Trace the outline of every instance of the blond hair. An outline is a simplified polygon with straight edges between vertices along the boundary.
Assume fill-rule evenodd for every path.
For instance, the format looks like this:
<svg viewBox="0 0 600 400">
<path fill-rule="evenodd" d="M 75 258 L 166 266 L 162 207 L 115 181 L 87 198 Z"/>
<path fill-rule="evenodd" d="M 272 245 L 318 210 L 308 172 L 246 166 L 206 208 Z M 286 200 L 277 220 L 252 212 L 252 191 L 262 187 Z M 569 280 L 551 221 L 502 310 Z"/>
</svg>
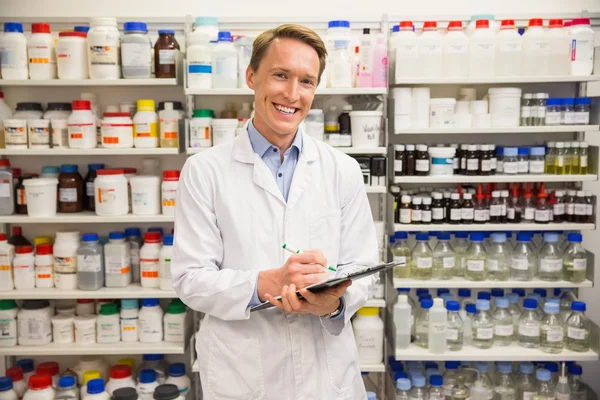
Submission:
<svg viewBox="0 0 600 400">
<path fill-rule="evenodd" d="M 263 32 L 254 40 L 250 65 L 253 71 L 257 72 L 260 62 L 264 57 L 271 43 L 277 38 L 285 38 L 297 40 L 311 46 L 316 52 L 318 56 L 320 64 L 318 78 L 320 83 L 322 73 L 325 68 L 327 52 L 325 44 L 316 32 L 311 29 L 301 25 L 295 24 L 285 24 Z"/>
</svg>

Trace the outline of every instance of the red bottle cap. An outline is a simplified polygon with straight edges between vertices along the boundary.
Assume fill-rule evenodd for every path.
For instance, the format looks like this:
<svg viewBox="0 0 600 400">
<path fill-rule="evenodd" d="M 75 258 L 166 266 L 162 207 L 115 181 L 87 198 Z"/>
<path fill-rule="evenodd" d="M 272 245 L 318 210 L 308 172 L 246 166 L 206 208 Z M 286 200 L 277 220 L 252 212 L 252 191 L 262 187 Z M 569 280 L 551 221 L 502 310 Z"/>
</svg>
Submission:
<svg viewBox="0 0 600 400">
<path fill-rule="evenodd" d="M 7 237 L 5 233 L 0 233 L 0 241 L 6 241 L 7 239 Z"/>
<path fill-rule="evenodd" d="M 542 183 L 539 189 L 538 194 L 538 198 L 547 198 L 548 196 L 548 195 L 545 190 L 545 185 L 546 184 Z"/>
<path fill-rule="evenodd" d="M 549 27 L 552 28 L 562 28 L 563 26 L 563 20 L 561 19 L 551 19 L 549 22 Z"/>
<path fill-rule="evenodd" d="M 534 18 L 529 20 L 529 27 L 538 26 L 543 26 L 543 19 L 539 18 Z"/>
<path fill-rule="evenodd" d="M 91 110 L 91 102 L 88 100 L 73 100 L 72 105 L 72 109 L 75 110 Z"/>
<path fill-rule="evenodd" d="M 59 37 L 76 37 L 87 38 L 87 33 L 85 32 L 80 32 L 67 31 L 63 32 L 59 32 Z"/>
<path fill-rule="evenodd" d="M 512 195 L 513 197 L 518 198 L 518 188 L 517 184 L 513 184 L 512 191 Z"/>
<path fill-rule="evenodd" d="M 160 243 L 161 241 L 161 237 L 160 232 L 146 232 L 144 235 L 144 243 Z"/>
<path fill-rule="evenodd" d="M 515 24 L 514 20 L 510 19 L 506 19 L 508 20 L 502 20 L 501 23 L 501 30 L 506 29 L 513 29 L 515 28 Z"/>
<path fill-rule="evenodd" d="M 53 253 L 53 245 L 51 244 L 38 244 L 36 248 L 36 254 L 39 255 L 52 255 Z"/>
<path fill-rule="evenodd" d="M 51 387 L 52 383 L 52 376 L 48 374 L 36 374 L 29 377 L 29 389 L 35 390 L 39 390 Z"/>
<path fill-rule="evenodd" d="M 97 170 L 97 175 L 103 175 L 101 176 L 110 175 L 120 175 L 124 174 L 124 169 L 100 169 L 102 170 Z"/>
<path fill-rule="evenodd" d="M 489 20 L 486 19 L 476 20 L 476 29 L 485 28 L 489 28 Z"/>
<path fill-rule="evenodd" d="M 448 25 L 448 31 L 453 30 L 462 30 L 462 21 L 450 21 Z"/>
<path fill-rule="evenodd" d="M 16 254 L 24 254 L 33 253 L 33 247 L 31 246 L 17 246 L 15 249 Z"/>
<path fill-rule="evenodd" d="M 11 377 L 13 383 L 23 379 L 23 370 L 22 368 L 17 366 L 17 367 L 8 368 L 6 371 L 6 376 Z"/>
<path fill-rule="evenodd" d="M 123 379 L 131 376 L 131 368 L 127 365 L 116 365 L 110 368 L 110 378 L 113 379 Z"/>
<path fill-rule="evenodd" d="M 18 235 L 22 235 L 22 230 L 21 226 L 14 226 L 11 228 L 11 232 L 12 236 Z"/>
<path fill-rule="evenodd" d="M 571 26 L 576 25 L 590 25 L 590 19 L 588 18 L 576 18 L 571 21 Z"/>
<path fill-rule="evenodd" d="M 531 183 L 528 182 L 526 185 L 526 189 L 524 195 L 524 197 L 530 199 L 533 195 L 533 193 L 531 191 Z"/>
<path fill-rule="evenodd" d="M 478 200 L 482 200 L 486 197 L 485 196 L 483 192 L 483 186 L 482 184 L 478 184 L 476 198 Z"/>
<path fill-rule="evenodd" d="M 413 25 L 412 21 L 400 21 L 399 27 L 400 25 L 400 30 L 408 30 L 412 31 L 413 27 Z"/>
<path fill-rule="evenodd" d="M 137 169 L 135 168 L 123 168 L 124 174 L 134 174 L 134 176 L 137 172 Z"/>
<path fill-rule="evenodd" d="M 171 181 L 175 181 L 179 180 L 180 175 L 180 171 L 178 170 L 165 170 L 167 171 L 163 171 L 163 180 Z"/>
<path fill-rule="evenodd" d="M 95 301 L 92 299 L 77 299 L 77 303 L 80 304 L 87 304 L 92 303 Z"/>
<path fill-rule="evenodd" d="M 7 159 L 0 159 L 0 167 L 10 167 L 10 161 Z"/>
<path fill-rule="evenodd" d="M 50 26 L 50 24 L 46 23 L 33 23 L 31 26 L 31 32 L 34 33 L 51 33 Z"/>
<path fill-rule="evenodd" d="M 432 31 L 437 30 L 437 22 L 435 21 L 425 21 L 424 23 L 423 30 L 426 31 Z"/>
<path fill-rule="evenodd" d="M 36 368 L 36 374 L 47 374 L 51 376 L 58 375 L 59 371 L 59 366 L 57 362 L 46 362 L 39 364 Z"/>
</svg>

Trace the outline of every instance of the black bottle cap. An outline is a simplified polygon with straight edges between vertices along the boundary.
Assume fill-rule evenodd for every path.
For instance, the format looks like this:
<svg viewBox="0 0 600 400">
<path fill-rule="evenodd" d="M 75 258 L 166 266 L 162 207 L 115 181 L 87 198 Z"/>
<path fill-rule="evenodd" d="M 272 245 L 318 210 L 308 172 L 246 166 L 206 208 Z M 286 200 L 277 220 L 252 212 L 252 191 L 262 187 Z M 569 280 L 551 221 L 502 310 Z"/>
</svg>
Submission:
<svg viewBox="0 0 600 400">
<path fill-rule="evenodd" d="M 154 400 L 173 400 L 179 397 L 179 391 L 177 386 L 173 384 L 164 384 L 158 386 L 155 390 L 153 396 Z"/>
<path fill-rule="evenodd" d="M 43 111 L 41 103 L 31 102 L 21 102 L 16 104 L 16 111 Z"/>
<path fill-rule="evenodd" d="M 131 387 L 126 387 L 115 390 L 113 393 L 112 399 L 115 400 L 137 400 L 138 398 L 137 390 Z"/>
<path fill-rule="evenodd" d="M 371 158 L 366 156 L 358 156 L 353 158 L 358 162 L 361 169 L 362 170 L 370 170 L 371 168 Z"/>
</svg>

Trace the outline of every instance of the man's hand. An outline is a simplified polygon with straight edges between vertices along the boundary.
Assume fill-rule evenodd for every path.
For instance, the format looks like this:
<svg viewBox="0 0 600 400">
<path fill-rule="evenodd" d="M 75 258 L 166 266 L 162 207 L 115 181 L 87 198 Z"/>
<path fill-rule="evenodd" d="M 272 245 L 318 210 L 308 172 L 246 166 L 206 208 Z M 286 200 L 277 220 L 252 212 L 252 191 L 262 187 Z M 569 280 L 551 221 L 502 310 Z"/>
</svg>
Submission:
<svg viewBox="0 0 600 400">
<path fill-rule="evenodd" d="M 296 288 L 301 289 L 313 284 L 327 279 L 325 268 L 327 261 L 323 254 L 318 250 L 308 250 L 301 253 L 290 256 L 284 265 L 279 268 L 259 272 L 257 293 L 261 302 L 266 300 L 265 294 L 269 293 L 275 296 L 280 295 L 283 291 L 283 286 L 289 286 L 293 284 Z"/>
<path fill-rule="evenodd" d="M 320 293 L 315 294 L 306 289 L 299 290 L 305 300 L 300 300 L 296 294 L 297 287 L 293 284 L 284 286 L 281 295 L 281 301 L 277 300 L 270 294 L 265 294 L 265 298 L 276 307 L 288 313 L 311 314 L 321 317 L 334 311 L 339 307 L 340 299 L 352 283 L 352 281 L 348 281 L 340 284 L 337 286 Z"/>
</svg>

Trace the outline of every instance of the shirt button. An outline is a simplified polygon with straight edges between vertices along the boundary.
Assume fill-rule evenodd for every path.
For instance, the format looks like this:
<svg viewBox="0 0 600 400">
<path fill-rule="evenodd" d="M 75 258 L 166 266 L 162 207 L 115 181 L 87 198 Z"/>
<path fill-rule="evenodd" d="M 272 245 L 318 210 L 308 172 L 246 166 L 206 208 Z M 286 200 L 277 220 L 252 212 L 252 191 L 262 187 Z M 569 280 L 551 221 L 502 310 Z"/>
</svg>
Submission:
<svg viewBox="0 0 600 400">
<path fill-rule="evenodd" d="M 281 176 L 284 174 L 280 173 L 278 175 L 279 177 L 283 177 Z"/>
<path fill-rule="evenodd" d="M 275 148 L 273 148 L 273 152 L 277 152 L 277 149 Z"/>
</svg>

